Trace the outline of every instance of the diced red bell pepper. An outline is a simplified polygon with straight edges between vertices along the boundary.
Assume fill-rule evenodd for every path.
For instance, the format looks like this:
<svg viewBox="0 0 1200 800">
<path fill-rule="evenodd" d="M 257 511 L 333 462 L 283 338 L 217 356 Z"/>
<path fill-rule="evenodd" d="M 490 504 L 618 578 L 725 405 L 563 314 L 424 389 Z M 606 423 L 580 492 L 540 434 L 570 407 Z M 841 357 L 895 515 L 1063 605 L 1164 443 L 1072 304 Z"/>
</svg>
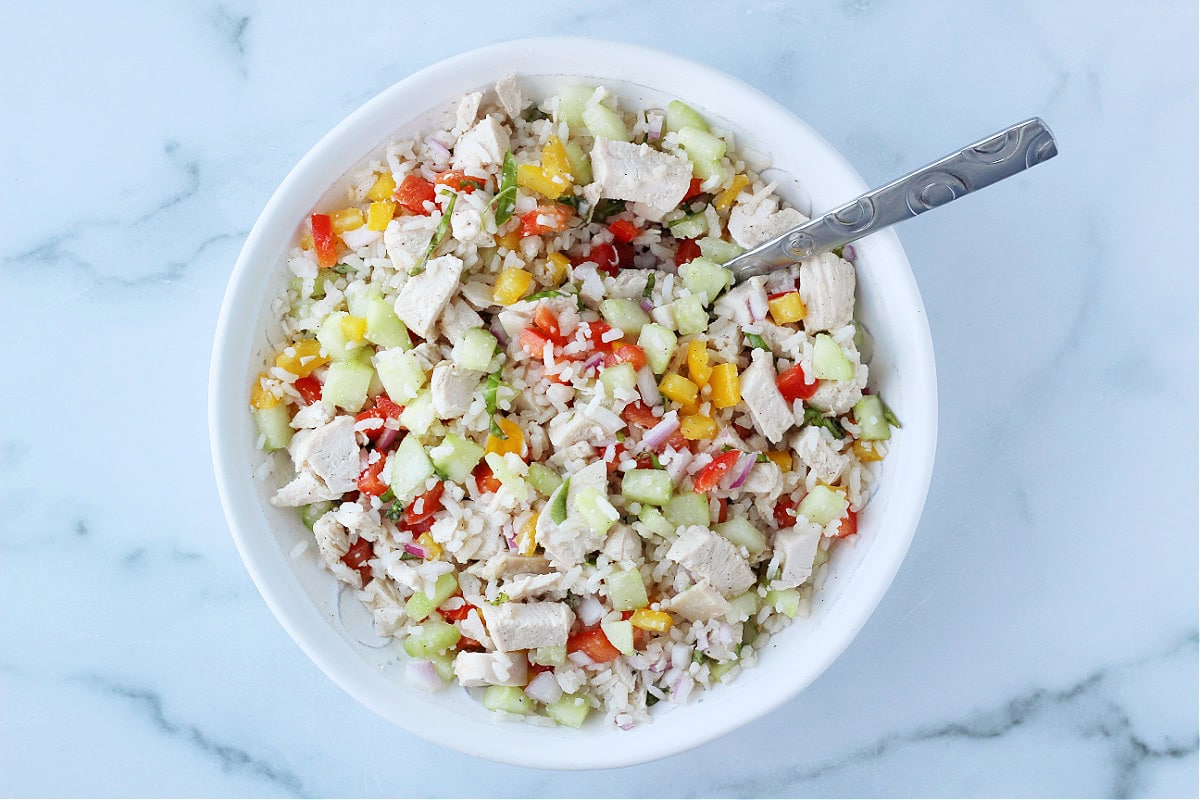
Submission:
<svg viewBox="0 0 1200 800">
<path fill-rule="evenodd" d="M 461 636 L 455 647 L 458 651 L 476 652 L 480 652 L 485 649 L 481 643 L 474 639 L 466 636 Z"/>
<path fill-rule="evenodd" d="M 548 336 L 534 327 L 527 327 L 521 331 L 518 338 L 518 342 L 521 348 L 532 358 L 539 361 L 543 358 L 545 345 L 552 342 Z"/>
<path fill-rule="evenodd" d="M 367 562 L 374 557 L 372 545 L 368 540 L 360 537 L 350 546 L 347 552 L 340 560 L 350 568 L 359 572 L 361 581 L 364 588 L 372 579 L 371 569 Z"/>
<path fill-rule="evenodd" d="M 632 221 L 624 219 L 619 219 L 609 223 L 608 228 L 617 242 L 626 243 L 632 242 L 641 232 Z"/>
<path fill-rule="evenodd" d="M 414 538 L 429 531 L 433 526 L 436 520 L 431 516 L 411 525 L 403 525 L 402 528 L 411 534 Z"/>
<path fill-rule="evenodd" d="M 474 470 L 473 473 L 478 489 L 481 494 L 492 493 L 498 492 L 502 484 L 494 475 L 492 470 L 486 461 L 481 461 Z"/>
<path fill-rule="evenodd" d="M 294 383 L 294 387 L 300 394 L 307 404 L 311 404 L 320 400 L 322 396 L 322 386 L 319 380 L 313 375 L 309 375 L 297 379 Z"/>
<path fill-rule="evenodd" d="M 439 612 L 445 621 L 450 622 L 456 622 L 461 621 L 466 618 L 475 607 L 469 603 L 464 603 L 456 609 L 439 609 Z"/>
<path fill-rule="evenodd" d="M 329 269 L 337 264 L 337 238 L 333 230 L 331 216 L 324 214 L 317 214 L 313 213 L 310 218 L 313 242 L 319 267 Z"/>
<path fill-rule="evenodd" d="M 722 497 L 717 499 L 718 505 L 717 523 L 722 523 L 728 520 L 728 502 L 727 498 Z"/>
<path fill-rule="evenodd" d="M 797 364 L 779 375 L 777 379 L 777 387 L 784 398 L 789 404 L 798 399 L 806 400 L 812 397 L 819 385 L 819 381 L 807 382 L 807 377 L 801 365 Z"/>
<path fill-rule="evenodd" d="M 369 464 L 360 475 L 357 481 L 357 488 L 363 494 L 373 496 L 381 496 L 389 489 L 388 484 L 382 480 L 381 475 L 388 459 L 382 456 L 373 463 Z"/>
<path fill-rule="evenodd" d="M 460 192 L 468 194 L 473 192 L 478 188 L 484 188 L 487 184 L 487 178 L 483 178 L 469 175 L 460 170 L 451 170 L 438 175 L 435 180 L 435 184 L 446 186 Z"/>
<path fill-rule="evenodd" d="M 607 472 L 611 475 L 616 471 L 624 455 L 626 449 L 624 443 L 618 442 L 613 445 L 613 455 L 612 459 L 606 461 L 606 466 Z M 607 448 L 605 448 L 605 455 L 607 452 Z"/>
<path fill-rule="evenodd" d="M 605 335 L 612 330 L 611 326 L 605 322 L 598 320 L 587 322 L 588 328 L 585 336 L 592 350 L 596 352 L 601 352 L 606 354 L 612 352 L 616 346 L 620 345 L 620 339 L 609 341 L 605 341 Z"/>
<path fill-rule="evenodd" d="M 601 629 L 595 629 L 582 631 L 568 638 L 567 645 L 568 652 L 583 652 L 596 663 L 603 663 L 614 660 L 620 656 L 620 651 L 613 646 Z"/>
<path fill-rule="evenodd" d="M 684 202 L 688 201 L 704 193 L 701 188 L 702 180 L 699 178 L 692 178 L 688 190 L 683 199 Z"/>
<path fill-rule="evenodd" d="M 674 262 L 677 267 L 682 266 L 701 256 L 701 249 L 697 242 L 693 239 L 684 239 L 679 241 L 678 247 L 674 257 Z"/>
<path fill-rule="evenodd" d="M 528 665 L 528 673 L 531 679 L 544 672 L 551 671 L 555 668 L 550 665 L 537 664 L 530 662 Z"/>
<path fill-rule="evenodd" d="M 797 518 L 796 511 L 796 505 L 789 497 L 785 496 L 778 501 L 774 507 L 773 514 L 776 523 L 779 529 L 794 527 Z"/>
<path fill-rule="evenodd" d="M 604 367 L 610 367 L 629 362 L 637 371 L 647 364 L 645 352 L 639 345 L 623 344 L 616 345 L 612 352 L 605 356 Z"/>
<path fill-rule="evenodd" d="M 442 508 L 441 500 L 445 487 L 444 482 L 438 482 L 433 488 L 418 496 L 406 507 L 402 521 L 402 526 L 407 530 L 411 530 L 415 527 L 431 519 L 434 514 Z"/>
<path fill-rule="evenodd" d="M 589 253 L 588 260 L 595 262 L 599 271 L 603 272 L 611 276 L 615 276 L 619 270 L 619 258 L 615 246 L 611 243 L 600 243 L 592 247 Z"/>
<path fill-rule="evenodd" d="M 856 512 L 848 509 L 845 515 L 839 521 L 835 538 L 844 538 L 858 533 L 858 516 Z"/>
<path fill-rule="evenodd" d="M 721 480 L 734 466 L 742 454 L 739 450 L 729 450 L 718 455 L 707 465 L 696 474 L 693 480 L 693 484 L 695 491 L 703 493 L 708 491 L 715 487 Z"/>
<path fill-rule="evenodd" d="M 627 423 L 638 425 L 640 427 L 650 429 L 659 423 L 661 419 L 653 414 L 652 410 L 640 400 L 636 400 L 626 405 L 621 415 Z"/>
<path fill-rule="evenodd" d="M 523 237 L 567 230 L 574 211 L 570 207 L 559 203 L 540 205 L 520 217 L 520 236 Z"/>
<path fill-rule="evenodd" d="M 364 435 L 372 442 L 378 439 L 384 431 L 384 422 L 390 418 L 398 418 L 404 408 L 393 402 L 385 394 L 381 394 L 376 399 L 372 407 L 357 414 L 355 418 L 356 423 L 368 420 L 378 420 L 378 424 L 363 430 Z"/>
<path fill-rule="evenodd" d="M 401 206 L 413 214 L 428 215 L 432 212 L 425 207 L 426 202 L 435 201 L 436 191 L 434 184 L 416 175 L 409 174 L 393 192 L 393 199 Z"/>
<path fill-rule="evenodd" d="M 557 346 L 561 346 L 566 343 L 566 339 L 561 333 L 557 316 L 544 302 L 539 304 L 534 311 L 532 321 L 539 331 L 543 334 Z"/>
</svg>

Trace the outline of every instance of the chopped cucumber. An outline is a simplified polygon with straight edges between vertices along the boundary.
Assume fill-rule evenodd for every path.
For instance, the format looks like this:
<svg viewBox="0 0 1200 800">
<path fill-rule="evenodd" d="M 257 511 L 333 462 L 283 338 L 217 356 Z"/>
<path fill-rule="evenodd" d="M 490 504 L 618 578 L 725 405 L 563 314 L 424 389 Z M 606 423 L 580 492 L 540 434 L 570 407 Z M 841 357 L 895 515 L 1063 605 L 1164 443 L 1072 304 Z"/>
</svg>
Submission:
<svg viewBox="0 0 1200 800">
<path fill-rule="evenodd" d="M 690 160 L 695 164 L 699 162 L 719 162 L 726 152 L 726 143 L 706 130 L 692 126 L 684 126 L 678 132 L 679 142 L 686 152 Z"/>
<path fill-rule="evenodd" d="M 609 397 L 615 397 L 617 389 L 627 392 L 637 391 L 637 373 L 632 364 L 628 363 L 622 363 L 615 366 L 601 370 L 599 377 L 600 382 L 606 389 Z"/>
<path fill-rule="evenodd" d="M 856 374 L 854 368 L 842 349 L 828 334 L 818 333 L 815 338 L 813 347 L 812 364 L 814 376 L 819 379 L 826 379 L 840 381 L 852 380 Z"/>
<path fill-rule="evenodd" d="M 714 526 L 713 530 L 727 539 L 736 546 L 744 546 L 751 555 L 755 556 L 766 550 L 767 545 L 765 536 L 760 530 L 743 517 L 736 517 Z"/>
<path fill-rule="evenodd" d="M 577 142 L 571 141 L 564 145 L 566 151 L 574 184 L 582 186 L 593 182 L 593 176 L 589 158 Z"/>
<path fill-rule="evenodd" d="M 848 507 L 848 501 L 839 493 L 819 483 L 797 505 L 796 512 L 798 516 L 803 516 L 810 521 L 823 526 L 828 524 L 842 515 Z"/>
<path fill-rule="evenodd" d="M 258 432 L 264 437 L 263 450 L 270 452 L 287 447 L 290 442 L 294 432 L 290 425 L 290 418 L 287 407 L 283 402 L 274 406 L 253 410 L 253 416 Z"/>
<path fill-rule="evenodd" d="M 406 611 L 410 619 L 415 622 L 420 622 L 430 615 L 433 611 L 452 596 L 458 590 L 458 581 L 453 573 L 444 573 L 436 577 L 434 594 L 430 596 L 420 591 L 414 592 L 406 604 Z"/>
<path fill-rule="evenodd" d="M 668 227 L 675 238 L 680 239 L 696 239 L 708 232 L 708 222 L 705 213 L 701 211 L 668 223 Z"/>
<path fill-rule="evenodd" d="M 666 125 L 668 131 L 677 132 L 686 127 L 696 128 L 704 132 L 710 132 L 710 127 L 701 115 L 689 106 L 678 100 L 673 100 L 667 106 Z"/>
<path fill-rule="evenodd" d="M 567 517 L 567 500 L 569 489 L 570 477 L 567 477 L 549 499 L 546 511 L 549 513 L 551 521 L 556 524 L 561 524 Z"/>
<path fill-rule="evenodd" d="M 800 593 L 794 589 L 785 589 L 777 590 L 773 589 L 768 591 L 766 598 L 766 603 L 773 606 L 777 611 L 790 618 L 795 618 L 798 612 L 801 598 Z"/>
<path fill-rule="evenodd" d="M 710 303 L 729 285 L 732 275 L 730 271 L 719 264 L 706 258 L 702 257 L 695 259 L 679 268 L 684 285 L 692 294 L 703 295 L 706 303 Z"/>
<path fill-rule="evenodd" d="M 614 141 L 629 141 L 630 136 L 621 115 L 617 112 L 601 104 L 593 104 L 584 106 L 582 114 L 583 121 L 591 135 L 595 137 L 602 137 Z"/>
<path fill-rule="evenodd" d="M 639 515 L 639 520 L 653 533 L 661 537 L 666 538 L 674 536 L 677 526 L 668 521 L 660 509 L 650 505 L 644 505 Z"/>
<path fill-rule="evenodd" d="M 365 404 L 375 370 L 367 363 L 356 360 L 334 361 L 330 365 L 322 389 L 322 399 L 351 413 L 358 413 Z"/>
<path fill-rule="evenodd" d="M 454 625 L 435 619 L 423 621 L 418 630 L 405 639 L 403 646 L 407 654 L 413 658 L 430 659 L 449 650 L 455 646 L 461 637 L 460 633 Z"/>
<path fill-rule="evenodd" d="M 631 611 L 647 606 L 649 601 L 643 580 L 640 572 L 636 567 L 626 570 L 613 570 L 604 580 L 608 597 L 614 608 L 619 611 Z"/>
<path fill-rule="evenodd" d="M 665 372 L 675 352 L 678 340 L 676 334 L 658 323 L 649 323 L 643 327 L 639 336 L 638 343 L 645 353 L 648 365 L 654 373 L 661 374 Z"/>
<path fill-rule="evenodd" d="M 562 479 L 555 472 L 539 463 L 535 462 L 530 464 L 527 479 L 537 492 L 548 497 L 552 495 L 562 484 Z"/>
<path fill-rule="evenodd" d="M 724 676 L 734 668 L 739 663 L 736 657 L 731 660 L 710 665 L 709 669 L 710 679 L 715 682 L 721 682 Z"/>
<path fill-rule="evenodd" d="M 483 457 L 485 452 L 483 447 L 455 433 L 448 433 L 441 443 L 429 451 L 430 459 L 438 471 L 455 483 L 464 483 L 470 476 L 476 466 Z"/>
<path fill-rule="evenodd" d="M 626 498 L 640 503 L 658 506 L 662 506 L 670 500 L 673 489 L 673 485 L 670 476 L 665 470 L 651 469 L 633 469 L 625 473 L 622 480 L 622 493 Z"/>
<path fill-rule="evenodd" d="M 389 484 L 396 497 L 403 502 L 407 502 L 421 490 L 428 478 L 435 474 L 435 469 L 425 450 L 416 437 L 409 435 L 404 438 L 392 456 L 389 468 Z"/>
<path fill-rule="evenodd" d="M 695 525 L 707 526 L 710 522 L 709 506 L 707 496 L 696 492 L 685 492 L 674 496 L 663 506 L 663 511 L 667 520 L 676 527 Z"/>
<path fill-rule="evenodd" d="M 353 357 L 362 346 L 363 342 L 350 341 L 342 329 L 342 320 L 350 316 L 347 312 L 338 311 L 332 313 L 323 320 L 318 329 L 317 338 L 325 352 L 334 360 L 344 360 Z"/>
<path fill-rule="evenodd" d="M 369 306 L 370 299 L 382 297 L 376 290 L 369 289 L 365 292 L 346 296 L 346 301 L 350 316 L 365 317 Z"/>
<path fill-rule="evenodd" d="M 729 600 L 729 607 L 725 614 L 726 620 L 731 623 L 743 622 L 755 616 L 759 609 L 760 598 L 755 589 L 750 590 Z"/>
<path fill-rule="evenodd" d="M 368 341 L 383 347 L 397 347 L 406 350 L 411 349 L 413 345 L 405 325 L 396 314 L 391 304 L 381 298 L 368 297 L 364 315 L 367 325 L 365 337 Z"/>
<path fill-rule="evenodd" d="M 671 304 L 676 322 L 678 332 L 682 335 L 690 335 L 704 332 L 708 329 L 709 316 L 700 296 L 693 294 L 678 299 Z"/>
<path fill-rule="evenodd" d="M 559 700 L 546 706 L 546 714 L 559 724 L 574 728 L 580 728 L 592 709 L 585 696 L 578 694 L 564 694 Z"/>
<path fill-rule="evenodd" d="M 635 652 L 634 643 L 634 633 L 632 623 L 626 620 L 603 621 L 600 626 L 605 636 L 614 647 L 624 655 L 631 655 Z"/>
<path fill-rule="evenodd" d="M 302 521 L 308 528 L 312 529 L 318 519 L 330 511 L 333 507 L 332 501 L 320 501 L 301 507 L 301 517 Z"/>
<path fill-rule="evenodd" d="M 601 490 L 593 486 L 587 486 L 580 491 L 575 500 L 575 506 L 583 520 L 594 530 L 600 533 L 606 533 L 619 517 L 618 513 Z"/>
<path fill-rule="evenodd" d="M 488 686 L 483 689 L 482 703 L 485 708 L 494 711 L 502 711 L 514 714 L 525 715 L 534 711 L 536 707 L 535 702 L 524 693 L 523 687 L 511 686 Z"/>
<path fill-rule="evenodd" d="M 698 241 L 703 257 L 717 263 L 722 264 L 745 252 L 744 248 L 732 242 L 727 242 L 715 237 L 706 237 Z"/>
<path fill-rule="evenodd" d="M 417 436 L 424 435 L 436 419 L 436 411 L 434 407 L 430 390 L 426 389 L 419 393 L 417 397 L 406 405 L 399 417 L 402 426 Z"/>
<path fill-rule="evenodd" d="M 693 159 L 692 162 L 694 176 L 702 180 L 706 180 L 716 175 L 721 174 L 722 170 L 721 160 L 716 160 L 710 161 Z"/>
<path fill-rule="evenodd" d="M 890 427 L 885 417 L 882 401 L 877 395 L 864 395 L 854 407 L 853 411 L 855 420 L 860 427 L 859 439 L 869 441 L 877 441 L 890 439 Z"/>
<path fill-rule="evenodd" d="M 454 657 L 448 652 L 431 655 L 427 660 L 432 663 L 439 676 L 444 681 L 448 683 L 454 681 L 456 676 L 453 668 Z"/>
<path fill-rule="evenodd" d="M 460 366 L 466 369 L 481 371 L 487 371 L 489 365 L 497 345 L 497 338 L 491 333 L 481 328 L 473 328 L 466 331 L 461 339 L 454 345 L 451 355 L 451 359 Z"/>
<path fill-rule="evenodd" d="M 488 453 L 485 457 L 485 461 L 492 470 L 495 477 L 518 501 L 523 502 L 527 500 L 529 496 L 528 485 L 522 476 L 527 469 L 523 461 L 514 452 L 503 455 L 496 453 Z"/>
<path fill-rule="evenodd" d="M 619 329 L 626 335 L 635 336 L 650 322 L 650 318 L 637 302 L 624 298 L 609 298 L 600 303 L 600 311 L 605 320 L 611 325 Z"/>
<path fill-rule="evenodd" d="M 558 121 L 564 121 L 571 127 L 584 127 L 583 112 L 586 104 L 595 91 L 595 87 L 578 85 L 568 85 L 560 88 L 558 92 L 558 105 L 557 109 Z"/>
<path fill-rule="evenodd" d="M 422 366 L 414 354 L 406 352 L 401 347 L 378 351 L 374 357 L 373 361 L 384 388 L 390 399 L 399 404 L 407 404 L 417 397 L 427 380 L 427 376 Z"/>
<path fill-rule="evenodd" d="M 528 657 L 531 663 L 544 666 L 559 666 L 564 664 L 567 659 L 567 650 L 565 645 L 559 645 L 557 646 L 543 646 L 529 652 Z"/>
</svg>

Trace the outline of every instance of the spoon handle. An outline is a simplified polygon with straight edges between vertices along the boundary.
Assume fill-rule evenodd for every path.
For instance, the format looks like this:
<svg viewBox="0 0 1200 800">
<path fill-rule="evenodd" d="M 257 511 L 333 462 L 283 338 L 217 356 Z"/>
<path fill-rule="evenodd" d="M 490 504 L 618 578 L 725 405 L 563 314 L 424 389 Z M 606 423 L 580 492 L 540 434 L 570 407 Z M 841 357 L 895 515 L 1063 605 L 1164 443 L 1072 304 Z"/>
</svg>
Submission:
<svg viewBox="0 0 1200 800">
<path fill-rule="evenodd" d="M 832 250 L 1016 174 L 1056 156 L 1057 148 L 1053 134 L 1041 119 L 1033 118 L 1010 127 L 910 173 L 731 259 L 725 266 L 733 271 L 736 280 L 767 273 L 816 254 Z"/>
</svg>

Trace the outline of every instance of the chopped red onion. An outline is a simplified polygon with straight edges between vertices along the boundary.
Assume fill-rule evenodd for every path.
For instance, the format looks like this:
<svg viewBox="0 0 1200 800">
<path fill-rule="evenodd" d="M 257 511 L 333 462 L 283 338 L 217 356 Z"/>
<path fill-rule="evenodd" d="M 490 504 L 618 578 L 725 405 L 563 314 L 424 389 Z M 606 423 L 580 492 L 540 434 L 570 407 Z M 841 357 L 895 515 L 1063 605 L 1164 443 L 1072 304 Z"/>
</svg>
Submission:
<svg viewBox="0 0 1200 800">
<path fill-rule="evenodd" d="M 550 704 L 559 700 L 562 696 L 563 692 L 552 671 L 545 671 L 533 678 L 525 688 L 525 694 L 535 701 L 545 704 Z"/>
<path fill-rule="evenodd" d="M 763 320 L 767 315 L 769 311 L 765 290 L 751 291 L 748 294 L 748 306 L 751 318 L 755 322 Z"/>
<path fill-rule="evenodd" d="M 430 137 L 426 139 L 426 144 L 430 151 L 444 160 L 448 160 L 451 155 L 451 151 L 442 143 L 434 137 Z"/>
<path fill-rule="evenodd" d="M 652 311 L 653 308 L 653 304 L 649 298 L 643 298 L 640 304 L 643 311 L 648 313 Z"/>
<path fill-rule="evenodd" d="M 518 549 L 517 543 L 514 535 L 510 535 L 506 537 L 507 544 L 510 550 L 515 551 Z"/>
<path fill-rule="evenodd" d="M 597 366 L 602 363 L 605 357 L 603 353 L 596 353 L 584 362 L 584 369 L 590 369 Z"/>
<path fill-rule="evenodd" d="M 843 259 L 851 263 L 855 263 L 857 256 L 856 250 L 852 244 L 844 245 L 843 252 Z"/>
<path fill-rule="evenodd" d="M 757 460 L 757 455 L 753 453 L 743 453 L 740 457 L 734 468 L 727 474 L 726 478 L 722 480 L 722 484 L 728 482 L 727 489 L 734 490 L 740 488 L 747 478 Z"/>
<path fill-rule="evenodd" d="M 691 661 L 691 646 L 681 643 L 677 643 L 672 646 L 670 656 L 670 662 L 673 668 L 684 670 Z"/>
<path fill-rule="evenodd" d="M 595 595 L 587 595 L 580 603 L 576 609 L 576 613 L 584 627 L 589 627 L 598 623 L 605 613 L 605 610 L 603 606 Z"/>
<path fill-rule="evenodd" d="M 431 661 L 411 659 L 406 665 L 406 676 L 409 682 L 424 690 L 431 692 L 441 689 L 445 684 Z"/>
<path fill-rule="evenodd" d="M 376 443 L 376 450 L 386 450 L 393 444 L 399 435 L 399 431 L 395 429 L 386 428 Z"/>
<path fill-rule="evenodd" d="M 574 664 L 578 666 L 589 666 L 595 663 L 587 654 L 581 651 L 577 651 L 568 654 L 567 658 Z"/>
<path fill-rule="evenodd" d="M 665 466 L 666 471 L 675 485 L 678 485 L 683 478 L 687 473 L 689 467 L 693 460 L 691 454 L 687 451 L 675 451 L 670 448 L 670 452 L 674 454 Z"/>
<path fill-rule="evenodd" d="M 664 119 L 663 115 L 659 113 L 647 114 L 647 141 L 656 141 L 661 137 Z"/>
<path fill-rule="evenodd" d="M 411 543 L 407 543 L 403 545 L 404 551 L 409 554 L 423 559 L 427 557 L 424 548 Z"/>
<path fill-rule="evenodd" d="M 694 681 L 691 676 L 685 673 L 676 681 L 672 687 L 671 696 L 671 702 L 678 704 L 686 703 L 694 687 Z"/>
<path fill-rule="evenodd" d="M 681 427 L 677 412 L 673 410 L 663 416 L 660 422 L 648 431 L 642 439 L 643 449 L 655 449 L 665 443 Z"/>
</svg>

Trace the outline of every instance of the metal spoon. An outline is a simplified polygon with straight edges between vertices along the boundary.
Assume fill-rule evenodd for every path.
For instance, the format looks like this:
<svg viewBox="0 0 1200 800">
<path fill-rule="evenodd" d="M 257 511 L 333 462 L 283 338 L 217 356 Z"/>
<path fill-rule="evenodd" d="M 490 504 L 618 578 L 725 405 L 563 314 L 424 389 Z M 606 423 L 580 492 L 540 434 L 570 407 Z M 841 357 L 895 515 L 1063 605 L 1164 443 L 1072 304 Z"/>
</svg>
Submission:
<svg viewBox="0 0 1200 800">
<path fill-rule="evenodd" d="M 1052 133 L 1042 120 L 1033 118 L 1010 127 L 891 182 L 756 247 L 726 262 L 725 266 L 733 271 L 735 281 L 770 272 L 814 255 L 832 250 L 1016 174 L 1057 155 L 1056 143 Z"/>
</svg>

